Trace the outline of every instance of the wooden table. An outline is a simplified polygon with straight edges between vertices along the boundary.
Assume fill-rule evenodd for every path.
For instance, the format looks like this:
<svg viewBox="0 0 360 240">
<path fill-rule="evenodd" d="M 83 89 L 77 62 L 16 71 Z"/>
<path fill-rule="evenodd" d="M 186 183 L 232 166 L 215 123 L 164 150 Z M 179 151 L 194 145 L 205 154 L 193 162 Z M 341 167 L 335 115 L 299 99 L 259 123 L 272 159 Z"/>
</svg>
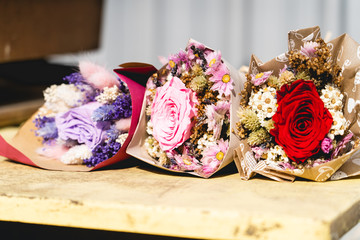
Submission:
<svg viewBox="0 0 360 240">
<path fill-rule="evenodd" d="M 196 177 L 165 172 L 134 159 L 130 159 L 107 169 L 93 172 L 64 172 L 44 170 L 16 163 L 2 158 L 0 162 L 0 221 L 9 221 L 91 229 L 126 232 L 189 238 L 220 239 L 338 239 L 360 220 L 360 177 L 345 180 L 320 183 L 298 180 L 293 183 L 281 183 L 259 177 L 248 181 L 241 181 L 233 164 L 210 179 L 203 179 Z M 10 138 L 15 129 L 5 129 L 0 132 Z"/>
</svg>

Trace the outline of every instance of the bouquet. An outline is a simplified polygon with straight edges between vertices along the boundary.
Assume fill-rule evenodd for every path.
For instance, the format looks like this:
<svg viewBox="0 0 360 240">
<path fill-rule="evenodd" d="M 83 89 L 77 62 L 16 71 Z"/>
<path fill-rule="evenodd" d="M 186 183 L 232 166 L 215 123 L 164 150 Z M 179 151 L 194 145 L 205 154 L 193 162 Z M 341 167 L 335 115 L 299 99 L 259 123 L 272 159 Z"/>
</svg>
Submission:
<svg viewBox="0 0 360 240">
<path fill-rule="evenodd" d="M 143 96 L 145 88 L 124 75 L 127 69 L 119 69 L 118 77 L 101 66 L 87 61 L 81 61 L 79 65 L 79 71 L 65 77 L 63 84 L 49 86 L 44 92 L 44 104 L 21 128 L 12 141 L 12 145 L 5 143 L 0 150 L 0 154 L 11 159 L 49 169 L 79 171 L 87 171 L 105 166 L 122 160 L 128 157 L 125 151 L 127 145 L 130 141 L 138 120 L 140 107 L 137 100 Z M 156 69 L 149 65 L 138 65 L 134 68 L 145 67 L 146 71 L 134 78 L 148 78 Z M 17 155 L 13 153 L 19 151 Z"/>
<path fill-rule="evenodd" d="M 359 127 L 354 125 L 359 115 L 348 110 L 353 96 L 357 99 L 359 95 L 354 95 L 348 87 L 353 88 L 354 80 L 356 73 L 349 59 L 354 52 L 346 52 L 347 56 L 341 56 L 348 43 L 348 38 L 337 39 L 333 42 L 327 43 L 319 37 L 319 28 L 310 28 L 289 33 L 289 52 L 263 65 L 253 56 L 245 86 L 241 94 L 242 98 L 237 115 L 236 132 L 238 136 L 242 141 L 237 151 L 236 162 L 241 175 L 245 180 L 257 173 L 270 177 L 277 180 L 285 179 L 292 180 L 297 176 L 317 181 L 324 181 L 333 175 L 335 179 L 338 174 L 334 174 L 355 151 L 359 149 Z M 360 58 L 352 62 L 360 67 Z"/>
<path fill-rule="evenodd" d="M 240 90 L 240 74 L 223 60 L 220 51 L 215 51 L 196 41 L 190 40 L 185 50 L 170 56 L 167 63 L 156 73 L 151 76 L 147 82 L 141 117 L 133 139 L 129 145 L 127 152 L 131 155 L 164 169 L 179 172 L 186 172 L 203 177 L 209 177 L 232 160 L 232 151 L 230 151 L 238 140 L 230 138 L 232 125 L 230 116 L 233 114 L 232 101 L 237 101 L 239 96 L 234 93 Z"/>
</svg>

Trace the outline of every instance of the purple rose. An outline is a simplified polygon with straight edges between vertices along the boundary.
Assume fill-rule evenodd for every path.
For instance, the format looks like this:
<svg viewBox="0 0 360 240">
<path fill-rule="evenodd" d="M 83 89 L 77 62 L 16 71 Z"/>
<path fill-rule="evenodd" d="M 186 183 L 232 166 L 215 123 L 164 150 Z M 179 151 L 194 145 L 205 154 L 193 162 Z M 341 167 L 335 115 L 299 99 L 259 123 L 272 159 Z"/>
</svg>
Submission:
<svg viewBox="0 0 360 240">
<path fill-rule="evenodd" d="M 59 114 L 56 116 L 55 120 L 58 131 L 59 138 L 66 141 L 70 139 L 78 141 L 80 144 L 84 143 L 92 150 L 100 143 L 101 143 L 105 134 L 105 130 L 109 129 L 110 123 L 108 122 L 94 122 L 91 117 L 94 110 L 101 106 L 101 104 L 96 102 L 92 102 L 76 108 L 71 109 L 65 113 Z"/>
</svg>

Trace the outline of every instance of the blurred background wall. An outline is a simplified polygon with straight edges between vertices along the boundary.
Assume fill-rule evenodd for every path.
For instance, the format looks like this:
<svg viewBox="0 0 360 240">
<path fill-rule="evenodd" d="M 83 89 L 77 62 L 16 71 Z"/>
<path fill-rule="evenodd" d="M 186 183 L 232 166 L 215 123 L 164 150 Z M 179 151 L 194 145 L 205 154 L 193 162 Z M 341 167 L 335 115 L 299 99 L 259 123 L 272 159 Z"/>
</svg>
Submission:
<svg viewBox="0 0 360 240">
<path fill-rule="evenodd" d="M 41 0 L 0 0 L 0 126 L 20 123 L 26 119 L 43 104 L 43 90 L 52 84 L 62 83 L 63 77 L 76 70 L 79 60 L 86 59 L 105 66 L 110 70 L 125 62 L 143 62 L 152 64 L 156 67 L 161 67 L 159 56 L 167 57 L 185 48 L 188 40 L 193 38 L 216 50 L 220 50 L 224 58 L 236 68 L 249 65 L 251 54 L 256 54 L 264 63 L 287 50 L 287 33 L 291 30 L 319 25 L 323 36 L 330 40 L 346 32 L 360 43 L 359 19 L 360 1 L 356 0 L 63 0 L 59 1 Z"/>
<path fill-rule="evenodd" d="M 50 61 L 67 64 L 76 64 L 79 59 L 89 59 L 104 65 L 111 69 L 124 62 L 137 61 L 151 63 L 157 67 L 161 66 L 157 56 L 167 56 L 184 48 L 189 38 L 193 38 L 214 49 L 221 50 L 223 55 L 233 66 L 238 67 L 248 64 L 251 54 L 255 54 L 264 62 L 287 50 L 287 31 L 319 25 L 324 38 L 327 32 L 334 38 L 346 32 L 360 43 L 359 18 L 360 1 L 354 0 L 180 0 L 105 0 L 103 9 L 100 48 L 94 51 L 77 54 L 56 55 L 51 57 Z"/>
</svg>

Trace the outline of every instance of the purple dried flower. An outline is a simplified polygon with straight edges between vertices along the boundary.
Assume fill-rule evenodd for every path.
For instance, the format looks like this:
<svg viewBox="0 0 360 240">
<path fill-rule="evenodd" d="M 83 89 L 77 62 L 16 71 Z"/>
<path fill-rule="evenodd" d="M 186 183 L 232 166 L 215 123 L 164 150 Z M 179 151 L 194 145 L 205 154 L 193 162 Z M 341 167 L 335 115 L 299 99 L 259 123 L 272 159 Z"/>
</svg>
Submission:
<svg viewBox="0 0 360 240">
<path fill-rule="evenodd" d="M 34 121 L 36 129 L 37 128 L 38 128 L 35 133 L 37 134 L 35 135 L 42 137 L 44 142 L 55 139 L 58 137 L 58 131 L 55 123 L 55 119 L 44 116 L 42 117 L 38 116 Z"/>
<path fill-rule="evenodd" d="M 117 78 L 120 84 L 118 87 L 119 91 L 125 94 L 128 94 L 129 92 L 129 90 L 125 83 L 119 78 Z"/>
<path fill-rule="evenodd" d="M 115 107 L 112 105 L 102 105 L 93 112 L 92 116 L 92 120 L 97 122 L 102 121 L 106 121 L 113 120 L 113 116 L 115 115 Z"/>
<path fill-rule="evenodd" d="M 71 84 L 74 84 L 81 92 L 85 92 L 85 99 L 83 100 L 83 104 L 86 104 L 84 103 L 95 101 L 95 97 L 100 94 L 100 90 L 96 89 L 95 89 L 90 85 L 89 85 L 84 77 L 78 72 L 76 72 L 64 77 L 63 80 Z"/>
<path fill-rule="evenodd" d="M 86 166 L 91 167 L 95 166 L 100 163 L 110 158 L 116 154 L 121 147 L 121 144 L 115 141 L 116 140 L 109 139 L 109 141 L 105 142 L 103 142 L 96 147 L 92 152 L 93 156 L 88 159 L 83 160 L 85 165 L 86 163 Z"/>
<path fill-rule="evenodd" d="M 116 120 L 124 118 L 128 118 L 131 116 L 132 112 L 131 99 L 130 95 L 120 95 L 112 104 L 106 105 L 101 106 L 94 111 L 92 117 L 93 121 L 105 121 Z"/>
<path fill-rule="evenodd" d="M 116 125 L 111 125 L 109 129 L 106 132 L 106 138 L 110 140 L 111 141 L 115 141 L 118 137 L 120 133 L 118 129 L 117 130 Z"/>
<path fill-rule="evenodd" d="M 78 72 L 74 72 L 76 73 L 73 73 L 69 75 L 64 77 L 63 80 L 71 84 L 78 85 L 78 84 L 82 84 L 86 83 L 86 81 L 84 77 Z"/>
</svg>

